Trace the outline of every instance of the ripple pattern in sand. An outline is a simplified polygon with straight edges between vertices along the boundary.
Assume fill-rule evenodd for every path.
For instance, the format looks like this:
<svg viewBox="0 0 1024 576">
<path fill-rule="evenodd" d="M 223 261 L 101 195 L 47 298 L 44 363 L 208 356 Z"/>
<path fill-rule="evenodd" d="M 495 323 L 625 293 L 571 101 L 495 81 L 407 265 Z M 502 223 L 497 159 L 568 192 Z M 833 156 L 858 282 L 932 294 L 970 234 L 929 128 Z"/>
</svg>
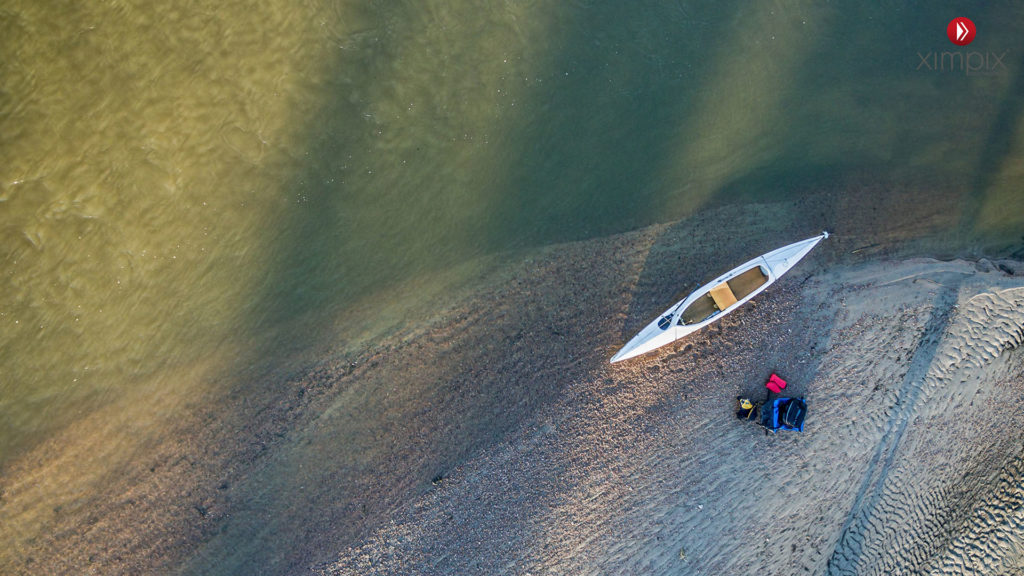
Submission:
<svg viewBox="0 0 1024 576">
<path fill-rule="evenodd" d="M 962 567 L 981 561 L 987 572 L 1004 563 L 1004 555 L 1018 561 L 1021 534 L 1005 514 L 1006 503 L 1016 498 L 1006 484 L 1019 486 L 1020 476 L 1011 472 L 1019 468 L 1006 460 L 1019 459 L 1020 437 L 999 437 L 991 432 L 1000 407 L 1011 393 L 1011 357 L 1004 352 L 1020 347 L 1024 315 L 1024 289 L 984 292 L 963 301 L 941 340 L 935 338 L 948 319 L 940 310 L 950 310 L 946 305 L 937 306 L 909 370 L 889 411 L 885 435 L 868 467 L 853 506 L 828 566 L 830 574 L 873 574 L 918 573 L 940 566 Z M 978 536 L 993 530 L 1001 526 L 1014 544 L 1003 546 L 1007 539 L 987 543 L 985 547 L 953 546 L 953 542 L 976 542 Z M 1003 474 L 994 492 L 989 492 L 994 483 L 1001 468 Z M 908 426 L 915 432 L 907 435 Z"/>
</svg>

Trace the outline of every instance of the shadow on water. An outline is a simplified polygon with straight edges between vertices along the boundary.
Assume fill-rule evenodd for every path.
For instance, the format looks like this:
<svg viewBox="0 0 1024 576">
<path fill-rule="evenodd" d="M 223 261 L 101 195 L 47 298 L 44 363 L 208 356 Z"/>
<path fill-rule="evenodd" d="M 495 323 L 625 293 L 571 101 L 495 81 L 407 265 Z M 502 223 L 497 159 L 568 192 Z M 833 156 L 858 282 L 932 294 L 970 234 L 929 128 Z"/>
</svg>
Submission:
<svg viewBox="0 0 1024 576">
<path fill-rule="evenodd" d="M 559 31 L 555 53 L 542 53 L 527 71 L 538 83 L 527 82 L 514 106 L 480 118 L 458 117 L 459 103 L 436 95 L 403 93 L 398 63 L 416 51 L 435 49 L 441 61 L 466 57 L 440 46 L 417 44 L 423 31 L 445 25 L 444 18 L 419 5 L 366 11 L 356 49 L 327 64 L 326 101 L 310 128 L 308 164 L 289 181 L 289 205 L 265 244 L 270 268 L 252 310 L 250 328 L 260 349 L 252 355 L 269 363 L 285 353 L 321 344 L 317 339 L 339 310 L 387 286 L 482 253 L 603 234 L 649 222 L 651 196 L 662 193 L 652 175 L 671 158 L 665 131 L 685 122 L 686 94 L 679 91 L 697 67 L 683 58 L 728 19 L 728 10 L 719 10 L 714 23 L 705 21 L 696 39 L 677 28 L 686 16 L 672 7 L 642 11 L 617 5 L 583 5 L 560 9 L 547 25 Z M 395 344 L 363 354 L 357 366 L 333 357 L 286 382 L 264 382 L 242 393 L 266 401 L 301 390 L 327 389 L 320 408 L 269 456 L 236 488 L 228 517 L 183 569 L 184 573 L 288 573 L 330 559 L 384 519 L 389 512 L 477 450 L 496 441 L 561 392 L 571 377 L 546 374 L 544 367 L 572 357 L 569 342 L 587 326 L 577 315 L 587 299 L 589 270 L 536 271 L 535 284 L 511 304 L 462 311 L 426 332 L 446 341 L 440 352 L 420 354 Z M 388 119 L 404 113 L 422 114 L 416 135 Z M 528 334 L 545 333 L 543 349 Z"/>
<path fill-rule="evenodd" d="M 494 249 L 575 240 L 629 230 L 675 216 L 655 212 L 663 197 L 673 194 L 679 183 L 665 177 L 663 167 L 677 161 L 676 137 L 679 129 L 693 123 L 694 104 L 699 94 L 698 79 L 713 72 L 707 53 L 732 19 L 732 3 L 718 4 L 713 14 L 687 11 L 681 4 L 667 3 L 626 4 L 594 3 L 583 9 L 561 14 L 551 26 L 560 32 L 542 87 L 529 92 L 528 113 L 509 129 L 517 145 L 504 168 L 504 180 L 496 189 L 488 244 Z"/>
</svg>

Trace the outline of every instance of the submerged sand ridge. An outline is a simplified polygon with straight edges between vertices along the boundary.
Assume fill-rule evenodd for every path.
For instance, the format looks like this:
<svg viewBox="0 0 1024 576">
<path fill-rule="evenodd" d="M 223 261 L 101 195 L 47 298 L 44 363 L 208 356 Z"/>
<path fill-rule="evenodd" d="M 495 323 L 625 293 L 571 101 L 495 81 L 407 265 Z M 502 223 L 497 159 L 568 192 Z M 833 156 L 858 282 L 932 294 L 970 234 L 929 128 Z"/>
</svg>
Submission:
<svg viewBox="0 0 1024 576">
<path fill-rule="evenodd" d="M 475 573 L 893 574 L 1012 573 L 1024 564 L 1023 417 L 1016 402 L 1024 386 L 1020 349 L 1024 332 L 1024 289 L 1021 280 L 973 263 L 917 260 L 848 267 L 820 274 L 798 289 L 790 282 L 761 300 L 754 310 L 713 331 L 574 385 L 575 393 L 504 444 L 475 457 L 434 490 L 408 505 L 390 522 L 321 571 L 326 574 Z M 774 368 L 805 391 L 811 410 L 805 434 L 770 437 L 731 419 L 731 396 L 748 392 Z"/>
</svg>

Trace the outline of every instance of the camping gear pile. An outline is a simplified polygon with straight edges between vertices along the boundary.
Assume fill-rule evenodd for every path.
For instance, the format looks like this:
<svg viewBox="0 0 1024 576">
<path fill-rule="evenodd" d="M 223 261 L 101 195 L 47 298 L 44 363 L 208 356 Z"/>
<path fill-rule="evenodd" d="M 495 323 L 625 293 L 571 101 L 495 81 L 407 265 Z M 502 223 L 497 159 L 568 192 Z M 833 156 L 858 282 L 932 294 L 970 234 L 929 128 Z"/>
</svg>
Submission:
<svg viewBox="0 0 1024 576">
<path fill-rule="evenodd" d="M 766 432 L 776 433 L 780 430 L 784 430 L 802 432 L 807 409 L 807 405 L 803 398 L 796 398 L 778 397 L 772 400 L 772 394 L 781 394 L 788 383 L 776 374 L 772 373 L 765 385 L 768 391 L 768 395 L 764 402 L 753 402 L 749 398 L 737 397 L 738 405 L 737 418 L 754 422 L 764 428 Z"/>
</svg>

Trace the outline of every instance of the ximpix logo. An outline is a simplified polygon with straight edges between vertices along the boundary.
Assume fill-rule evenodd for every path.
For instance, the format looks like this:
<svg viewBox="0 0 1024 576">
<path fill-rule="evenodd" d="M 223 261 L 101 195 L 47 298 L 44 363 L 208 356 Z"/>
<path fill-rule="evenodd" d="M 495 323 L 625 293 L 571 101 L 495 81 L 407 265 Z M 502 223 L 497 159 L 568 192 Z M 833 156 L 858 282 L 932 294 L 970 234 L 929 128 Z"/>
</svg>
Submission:
<svg viewBox="0 0 1024 576">
<path fill-rule="evenodd" d="M 999 54 L 992 52 L 980 52 L 974 51 L 964 52 L 958 51 L 948 52 L 928 52 L 925 56 L 918 52 L 919 62 L 916 70 L 922 70 L 942 72 L 962 72 L 966 75 L 990 75 L 1007 71 L 1003 61 L 1007 53 L 1006 50 Z"/>
<path fill-rule="evenodd" d="M 961 51 L 948 51 L 940 53 L 928 52 L 925 56 L 918 52 L 919 62 L 916 70 L 923 70 L 941 72 L 961 72 L 967 75 L 991 75 L 1007 70 L 1002 60 L 1007 54 L 1006 50 L 999 55 L 993 52 Z M 958 17 L 949 22 L 946 30 L 949 41 L 959 46 L 966 46 L 974 40 L 977 32 L 975 25 L 970 19 L 963 17 Z"/>
</svg>

